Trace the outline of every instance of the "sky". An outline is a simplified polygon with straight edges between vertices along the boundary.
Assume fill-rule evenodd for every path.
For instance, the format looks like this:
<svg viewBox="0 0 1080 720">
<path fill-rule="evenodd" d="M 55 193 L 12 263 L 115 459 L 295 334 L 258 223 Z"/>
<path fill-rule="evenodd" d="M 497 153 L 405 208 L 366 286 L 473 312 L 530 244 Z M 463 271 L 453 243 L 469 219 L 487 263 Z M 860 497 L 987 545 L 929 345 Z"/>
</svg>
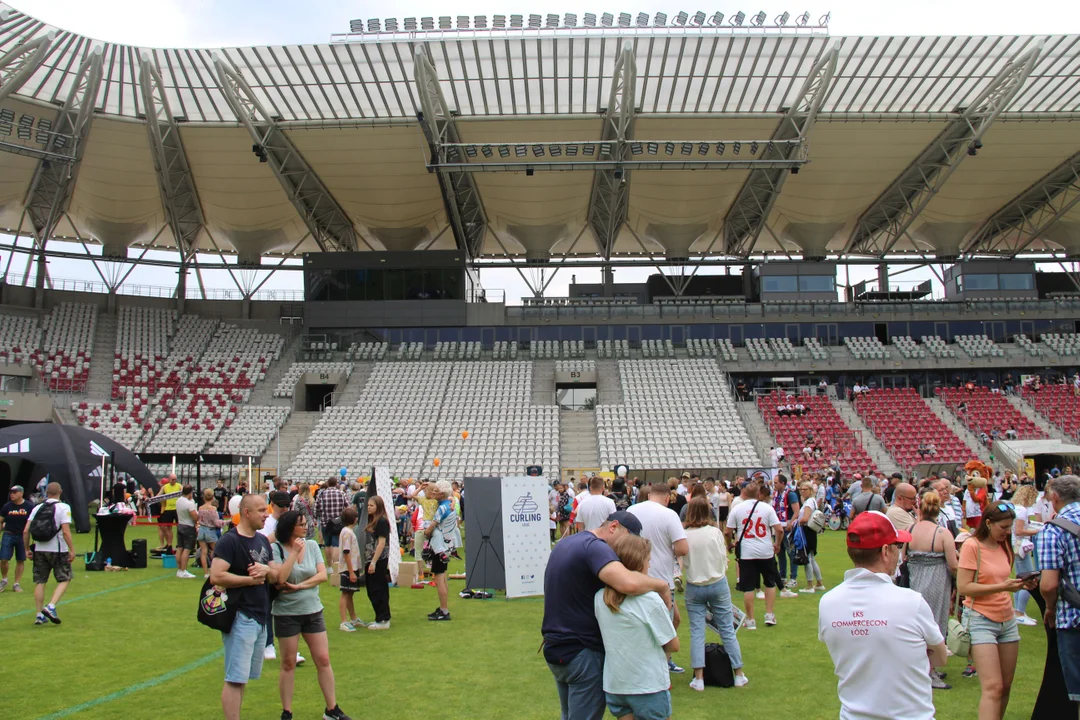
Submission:
<svg viewBox="0 0 1080 720">
<path fill-rule="evenodd" d="M 536 0 L 517 7 L 485 0 L 406 1 L 389 4 L 372 2 L 254 0 L 9 0 L 11 6 L 56 26 L 101 40 L 152 47 L 206 47 L 325 42 L 335 33 L 347 32 L 352 19 L 437 16 L 549 13 L 613 12 L 646 13 L 666 12 L 672 18 L 679 10 L 733 13 L 741 8 L 749 16 L 763 9 L 770 19 L 788 10 L 794 17 L 806 10 L 814 19 L 830 13 L 829 32 L 833 35 L 976 34 L 1039 34 L 1080 33 L 1080 14 L 1069 0 L 1034 0 L 1023 4 L 988 0 L 978 3 L 954 0 L 910 0 L 902 3 L 877 0 L 837 0 L 807 6 L 772 2 L 740 6 L 683 7 L 632 3 L 610 7 L 582 5 Z M 509 303 L 531 292 L 515 270 L 487 270 L 481 278 L 488 289 L 504 292 Z M 49 263 L 52 277 L 102 281 L 90 263 L 55 259 Z M 139 267 L 126 282 L 157 286 L 175 286 L 176 274 L 171 268 Z M 547 295 L 565 295 L 573 273 L 581 283 L 599 281 L 599 270 L 562 270 L 548 288 Z M 265 284 L 263 289 L 300 288 L 300 273 L 278 273 Z M 616 282 L 642 282 L 655 268 L 617 270 Z M 203 273 L 207 287 L 234 288 L 234 283 L 224 271 Z M 905 287 L 931 277 L 928 272 L 916 270 L 899 277 L 894 283 Z M 876 276 L 872 267 L 851 268 L 852 283 Z M 16 256 L 10 268 L 21 273 L 26 256 Z M 525 271 L 534 283 L 540 272 Z M 9 253 L 1 253 L 0 262 L 7 264 Z M 117 268 L 104 268 L 106 277 Z"/>
</svg>

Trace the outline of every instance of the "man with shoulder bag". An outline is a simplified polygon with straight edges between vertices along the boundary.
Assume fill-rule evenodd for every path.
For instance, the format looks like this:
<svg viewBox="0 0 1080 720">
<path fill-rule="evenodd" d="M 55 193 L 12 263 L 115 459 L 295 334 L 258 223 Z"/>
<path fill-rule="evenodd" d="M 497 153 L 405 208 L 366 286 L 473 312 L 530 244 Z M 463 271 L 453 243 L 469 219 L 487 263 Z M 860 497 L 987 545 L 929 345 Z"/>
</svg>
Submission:
<svg viewBox="0 0 1080 720">
<path fill-rule="evenodd" d="M 37 612 L 34 625 L 42 625 L 48 622 L 61 624 L 56 608 L 73 577 L 72 564 L 75 558 L 74 547 L 70 529 L 71 517 L 70 506 L 59 501 L 63 490 L 58 482 L 50 482 L 46 488 L 46 500 L 32 510 L 23 532 L 23 545 L 28 548 L 26 556 L 33 561 L 32 572 L 34 584 L 34 599 Z M 49 604 L 44 605 L 45 586 L 51 573 L 57 582 Z M 36 543 L 31 546 L 31 538 Z"/>
<path fill-rule="evenodd" d="M 1073 475 L 1061 475 L 1048 481 L 1045 493 L 1057 513 L 1036 537 L 1037 557 L 1041 573 L 1039 585 L 1041 594 L 1046 603 L 1045 625 L 1056 630 L 1058 653 L 1069 699 L 1074 702 L 1080 702 L 1080 478 Z"/>
</svg>

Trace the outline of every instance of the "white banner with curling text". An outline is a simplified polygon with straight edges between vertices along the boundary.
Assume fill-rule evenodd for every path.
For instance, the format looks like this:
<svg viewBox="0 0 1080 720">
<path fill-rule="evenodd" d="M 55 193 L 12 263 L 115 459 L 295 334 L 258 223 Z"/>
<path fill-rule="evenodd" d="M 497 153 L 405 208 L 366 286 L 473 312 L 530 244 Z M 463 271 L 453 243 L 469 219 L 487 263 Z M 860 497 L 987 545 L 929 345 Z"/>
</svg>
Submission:
<svg viewBox="0 0 1080 720">
<path fill-rule="evenodd" d="M 513 476 L 503 478 L 501 484 L 503 532 L 503 544 L 506 592 L 508 598 L 535 596 L 543 595 L 544 576 L 550 552 L 548 513 L 548 484 L 544 477 Z"/>
</svg>

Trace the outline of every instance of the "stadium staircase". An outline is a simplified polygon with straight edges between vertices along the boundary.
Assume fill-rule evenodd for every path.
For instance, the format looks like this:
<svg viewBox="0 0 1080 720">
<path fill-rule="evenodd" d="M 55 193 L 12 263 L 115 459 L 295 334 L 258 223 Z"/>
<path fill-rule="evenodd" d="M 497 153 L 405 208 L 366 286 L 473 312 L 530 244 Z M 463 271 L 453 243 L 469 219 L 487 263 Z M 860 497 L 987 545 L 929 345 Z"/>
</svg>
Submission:
<svg viewBox="0 0 1080 720">
<path fill-rule="evenodd" d="M 597 404 L 610 405 L 622 405 L 624 401 L 617 360 L 611 359 L 597 359 L 596 363 L 597 383 Z"/>
<path fill-rule="evenodd" d="M 754 401 L 740 401 L 735 403 L 740 417 L 747 431 L 752 444 L 759 457 L 762 467 L 769 467 L 770 460 L 769 455 L 770 448 L 775 446 L 776 440 L 767 427 Z"/>
<path fill-rule="evenodd" d="M 339 394 L 335 400 L 335 404 L 339 406 L 351 405 L 355 405 L 359 399 L 366 383 L 374 367 L 374 362 L 354 361 L 353 371 L 347 380 L 343 391 Z"/>
<path fill-rule="evenodd" d="M 1067 442 L 1071 442 L 1058 426 L 1052 424 L 1029 403 L 1019 396 L 1009 395 L 1005 397 L 1017 410 L 1043 430 L 1049 437 Z"/>
<path fill-rule="evenodd" d="M 534 359 L 532 371 L 532 405 L 554 405 L 555 387 L 555 360 L 549 359 Z"/>
<path fill-rule="evenodd" d="M 971 452 L 985 463 L 990 464 L 991 460 L 989 449 L 979 441 L 978 437 L 969 430 L 947 407 L 943 401 L 938 398 L 934 398 L 926 401 L 937 416 L 961 439 Z"/>
<path fill-rule="evenodd" d="M 116 345 L 117 329 L 117 315 L 99 311 L 94 337 L 94 344 L 91 350 L 95 351 L 95 361 L 91 363 L 90 370 L 86 385 L 85 398 L 101 401 L 110 399 L 112 390 L 113 354 Z"/>
<path fill-rule="evenodd" d="M 888 475 L 902 470 L 892 456 L 879 441 L 848 401 L 830 398 L 831 402 L 847 425 L 854 431 L 860 433 L 862 444 L 873 461 L 879 472 Z M 801 449 L 785 448 L 789 460 L 795 457 Z"/>
<path fill-rule="evenodd" d="M 260 467 L 269 468 L 276 468 L 278 474 L 282 474 L 285 469 L 290 467 L 297 455 L 321 417 L 323 413 L 316 411 L 311 412 L 293 412 L 280 431 L 279 440 L 272 440 L 267 448 L 260 461 Z M 280 441 L 280 457 L 278 453 L 278 445 Z"/>
<path fill-rule="evenodd" d="M 599 453 L 596 414 L 595 410 L 581 411 L 561 409 L 560 414 L 560 457 L 562 468 L 599 468 Z"/>
<path fill-rule="evenodd" d="M 274 398 L 274 390 L 297 357 L 303 335 L 297 332 L 283 350 L 280 358 L 272 363 L 264 379 L 257 384 L 248 401 L 249 405 L 270 406 L 292 406 L 293 398 Z"/>
</svg>

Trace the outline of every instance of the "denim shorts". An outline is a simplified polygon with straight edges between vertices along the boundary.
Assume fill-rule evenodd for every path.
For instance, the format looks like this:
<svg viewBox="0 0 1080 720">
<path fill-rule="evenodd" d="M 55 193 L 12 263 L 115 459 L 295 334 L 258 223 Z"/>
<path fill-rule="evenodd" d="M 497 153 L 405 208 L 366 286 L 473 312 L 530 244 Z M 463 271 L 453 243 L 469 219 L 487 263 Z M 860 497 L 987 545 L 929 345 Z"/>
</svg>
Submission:
<svg viewBox="0 0 1080 720">
<path fill-rule="evenodd" d="M 236 614 L 230 633 L 222 633 L 224 649 L 225 683 L 245 684 L 251 680 L 256 680 L 260 678 L 263 662 L 263 655 L 266 644 L 267 627 L 241 612 Z"/>
<path fill-rule="evenodd" d="M 616 717 L 622 717 L 631 713 L 636 720 L 667 720 L 672 714 L 670 691 L 666 690 L 659 692 L 635 695 L 605 693 L 606 699 L 610 712 Z"/>
<path fill-rule="evenodd" d="M 1074 702 L 1080 701 L 1080 629 L 1065 629 L 1059 628 L 1056 632 L 1058 644 L 1058 652 L 1066 688 L 1070 699 Z"/>
<path fill-rule="evenodd" d="M 200 525 L 197 538 L 198 542 L 215 543 L 220 539 L 220 529 L 201 526 Z"/>
<path fill-rule="evenodd" d="M 14 557 L 17 562 L 25 562 L 26 558 L 26 553 L 22 535 L 7 532 L 3 532 L 0 542 L 0 560 L 9 561 Z"/>
<path fill-rule="evenodd" d="M 1015 618 L 1010 618 L 1003 622 L 996 622 L 988 619 L 979 613 L 967 608 L 964 612 L 964 622 L 969 632 L 972 645 L 987 644 L 1002 644 L 1020 641 L 1018 626 Z"/>
</svg>

